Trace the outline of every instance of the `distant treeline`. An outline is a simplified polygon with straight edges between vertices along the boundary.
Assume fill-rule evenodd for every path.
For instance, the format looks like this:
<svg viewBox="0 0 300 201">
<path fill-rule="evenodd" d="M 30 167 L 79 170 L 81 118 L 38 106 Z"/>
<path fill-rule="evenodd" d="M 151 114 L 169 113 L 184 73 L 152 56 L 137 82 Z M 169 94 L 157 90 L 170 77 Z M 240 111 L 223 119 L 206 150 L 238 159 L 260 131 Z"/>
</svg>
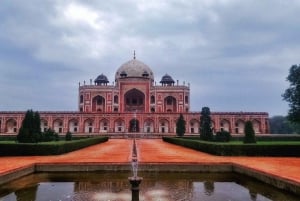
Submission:
<svg viewBox="0 0 300 201">
<path fill-rule="evenodd" d="M 296 124 L 289 121 L 288 121 L 287 117 L 283 116 L 274 116 L 269 119 L 270 126 L 270 130 L 271 134 L 300 134 L 300 124 Z"/>
</svg>

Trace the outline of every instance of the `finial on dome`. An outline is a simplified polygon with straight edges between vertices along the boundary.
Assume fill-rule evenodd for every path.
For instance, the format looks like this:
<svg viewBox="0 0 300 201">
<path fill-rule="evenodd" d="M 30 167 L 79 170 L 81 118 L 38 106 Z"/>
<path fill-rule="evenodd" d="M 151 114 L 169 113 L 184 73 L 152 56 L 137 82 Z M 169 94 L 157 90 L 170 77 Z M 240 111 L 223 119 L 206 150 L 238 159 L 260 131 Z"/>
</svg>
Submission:
<svg viewBox="0 0 300 201">
<path fill-rule="evenodd" d="M 133 59 L 135 60 L 136 58 L 136 54 L 134 49 L 134 55 Z"/>
</svg>

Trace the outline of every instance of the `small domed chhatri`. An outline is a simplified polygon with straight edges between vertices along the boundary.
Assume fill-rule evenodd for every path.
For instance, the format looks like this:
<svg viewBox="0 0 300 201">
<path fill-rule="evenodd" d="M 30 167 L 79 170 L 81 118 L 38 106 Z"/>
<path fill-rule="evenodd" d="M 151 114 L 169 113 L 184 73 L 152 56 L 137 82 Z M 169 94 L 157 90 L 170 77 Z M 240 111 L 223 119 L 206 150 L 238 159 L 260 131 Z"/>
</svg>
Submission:
<svg viewBox="0 0 300 201">
<path fill-rule="evenodd" d="M 62 112 L 40 112 L 41 122 L 41 130 L 44 131 L 50 128 L 62 135 L 69 131 L 76 135 L 100 136 L 104 134 L 113 137 L 130 136 L 130 133 L 136 133 L 136 137 L 141 136 L 151 138 L 165 136 L 176 135 L 176 120 L 181 112 L 186 122 L 186 134 L 193 135 L 198 135 L 200 127 L 200 111 L 191 112 L 190 107 L 191 99 L 190 84 L 176 80 L 176 85 L 174 85 L 174 80 L 169 74 L 165 74 L 161 79 L 158 86 L 154 80 L 154 75 L 150 67 L 136 59 L 135 52 L 134 53 L 133 59 L 125 63 L 118 68 L 115 74 L 115 82 L 110 83 L 107 77 L 103 74 L 99 75 L 95 80 L 91 79 L 88 85 L 85 81 L 82 86 L 79 82 L 78 101 L 78 111 Z M 251 120 L 256 134 L 261 134 L 268 133 L 269 129 L 269 125 L 268 114 L 263 112 L 211 112 L 212 128 L 214 132 L 224 131 L 228 131 L 232 134 L 242 135 L 244 131 L 245 122 Z M 24 112 L 0 112 L 0 133 L 17 135 L 21 125 L 25 114 Z"/>
<path fill-rule="evenodd" d="M 175 84 L 173 83 L 175 83 L 173 79 L 170 75 L 166 74 L 162 77 L 162 78 L 160 82 L 162 85 L 167 85 L 170 86 Z"/>
<path fill-rule="evenodd" d="M 107 83 L 109 83 L 108 79 L 103 73 L 97 77 L 94 81 L 95 84 L 98 85 L 107 85 Z"/>
</svg>

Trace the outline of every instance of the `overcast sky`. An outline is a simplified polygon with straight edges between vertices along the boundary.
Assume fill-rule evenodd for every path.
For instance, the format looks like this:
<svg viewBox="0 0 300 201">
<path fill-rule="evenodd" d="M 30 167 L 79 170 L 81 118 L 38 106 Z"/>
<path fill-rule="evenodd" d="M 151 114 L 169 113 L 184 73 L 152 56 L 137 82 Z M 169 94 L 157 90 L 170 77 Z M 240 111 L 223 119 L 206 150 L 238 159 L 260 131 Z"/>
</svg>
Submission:
<svg viewBox="0 0 300 201">
<path fill-rule="evenodd" d="M 200 111 L 203 106 L 208 106 L 213 111 L 232 111 L 267 112 L 271 115 L 286 115 L 289 106 L 280 96 L 288 86 L 286 79 L 290 65 L 299 64 L 300 52 L 300 0 L 294 0 L 187 0 L 116 0 L 112 1 L 86 0 L 69 1 L 65 0 L 0 0 L 0 111 L 23 110 L 32 109 L 42 111 L 76 111 L 78 107 L 78 83 L 94 79 L 103 72 L 112 84 L 116 70 L 124 63 L 133 58 L 133 51 L 136 50 L 137 59 L 148 65 L 153 71 L 157 84 L 166 72 L 181 83 L 191 83 L 191 111 Z"/>
</svg>

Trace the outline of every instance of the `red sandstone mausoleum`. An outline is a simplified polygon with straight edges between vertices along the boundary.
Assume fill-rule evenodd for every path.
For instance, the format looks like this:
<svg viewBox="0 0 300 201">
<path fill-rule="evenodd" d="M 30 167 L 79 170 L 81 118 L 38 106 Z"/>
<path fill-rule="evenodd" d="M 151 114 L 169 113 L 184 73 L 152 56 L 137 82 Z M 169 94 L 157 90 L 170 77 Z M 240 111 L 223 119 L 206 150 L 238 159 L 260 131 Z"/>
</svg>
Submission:
<svg viewBox="0 0 300 201">
<path fill-rule="evenodd" d="M 94 81 L 94 83 L 79 85 L 78 104 L 78 111 L 63 112 L 51 111 L 39 111 L 41 118 L 41 127 L 42 131 L 49 128 L 53 129 L 58 133 L 62 134 L 69 131 L 75 134 L 104 135 L 108 134 L 115 135 L 127 133 L 139 133 L 145 135 L 175 135 L 176 131 L 176 121 L 182 113 L 186 121 L 186 134 L 199 134 L 200 111 L 196 112 L 190 112 L 190 88 L 189 84 L 179 84 L 178 80 L 175 82 L 171 76 L 167 74 L 161 78 L 160 84 L 156 84 L 154 80 L 154 75 L 150 67 L 138 60 L 134 58 L 120 66 L 115 73 L 115 80 L 111 85 L 108 79 L 104 74 L 99 75 Z M 213 123 L 212 127 L 215 132 L 223 130 L 228 131 L 232 134 L 243 134 L 245 122 L 251 120 L 256 134 L 264 134 L 269 133 L 269 120 L 268 113 L 264 112 L 212 112 L 211 116 Z M 0 134 L 17 134 L 26 113 L 16 111 L 12 112 L 4 111 L 0 111 Z"/>
</svg>

